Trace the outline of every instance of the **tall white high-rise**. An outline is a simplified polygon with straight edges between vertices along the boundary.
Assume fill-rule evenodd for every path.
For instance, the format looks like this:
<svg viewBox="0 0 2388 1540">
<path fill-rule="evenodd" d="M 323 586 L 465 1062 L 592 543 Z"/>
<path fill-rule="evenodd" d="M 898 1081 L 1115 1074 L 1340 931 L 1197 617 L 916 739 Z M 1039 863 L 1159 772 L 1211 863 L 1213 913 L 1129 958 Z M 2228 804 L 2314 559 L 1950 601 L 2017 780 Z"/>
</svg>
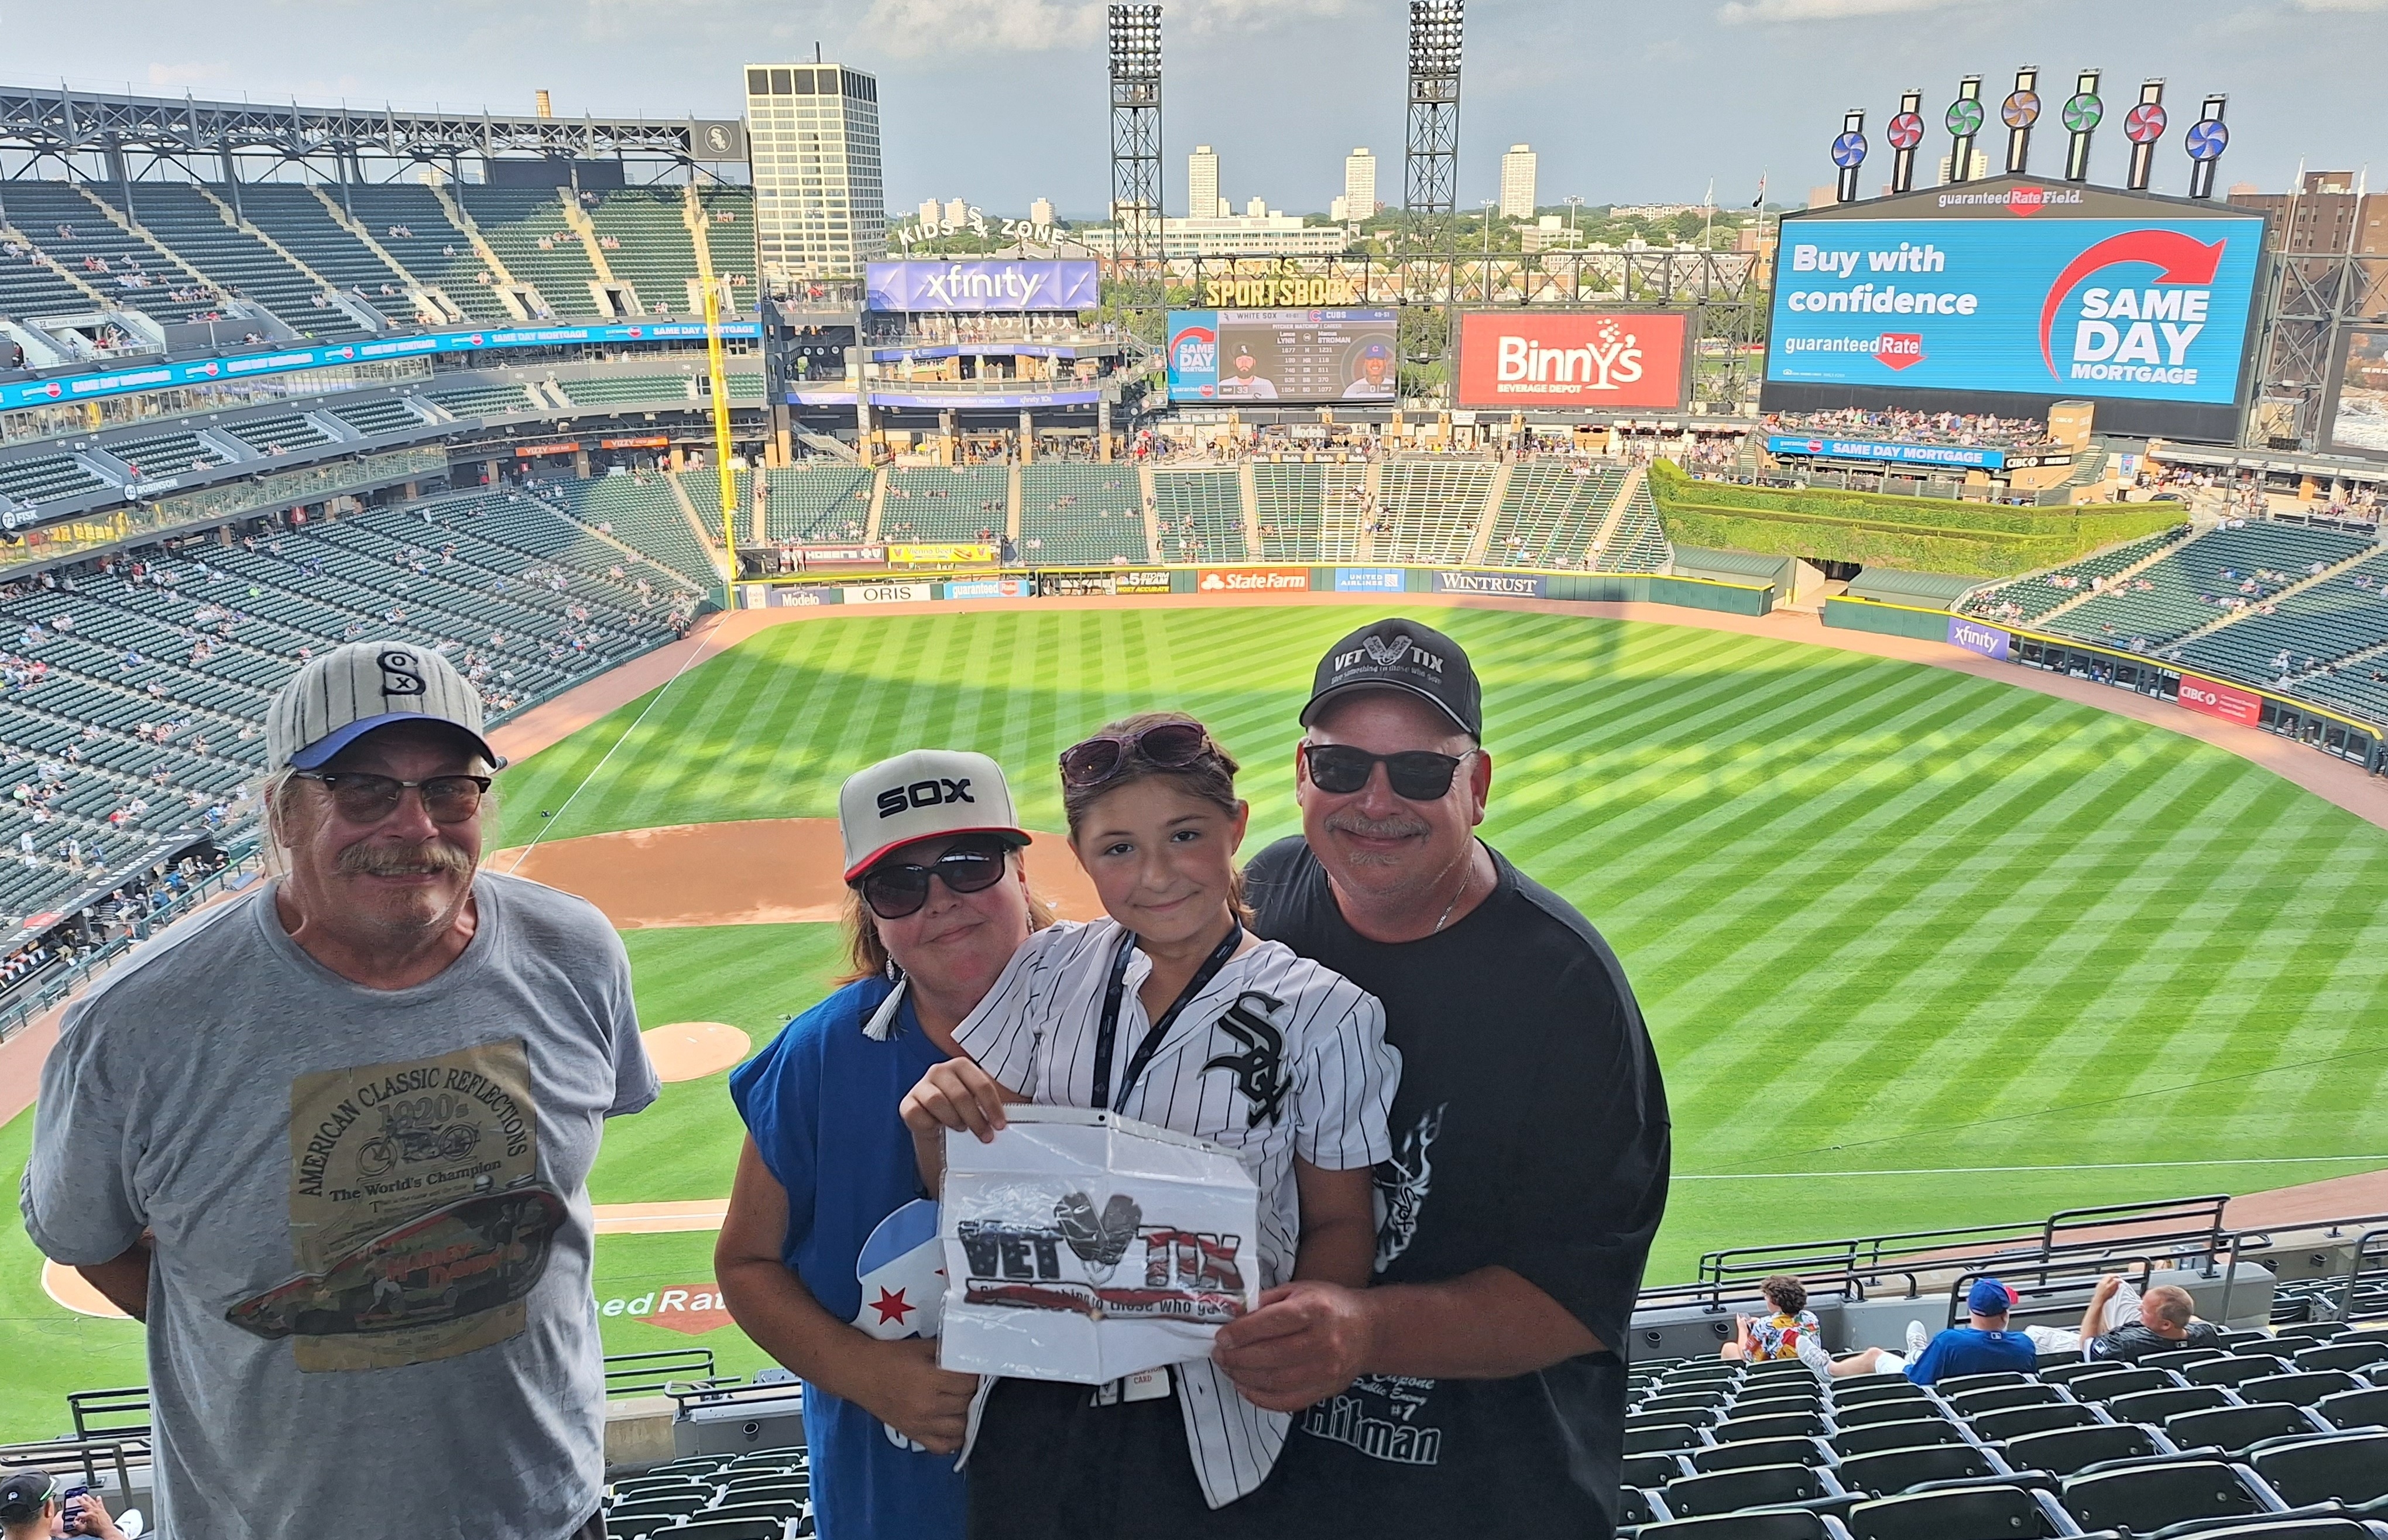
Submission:
<svg viewBox="0 0 2388 1540">
<path fill-rule="evenodd" d="M 1032 224 L 1049 227 L 1056 223 L 1054 206 L 1048 198 L 1040 197 L 1032 201 L 1029 211 L 1029 220 Z"/>
<path fill-rule="evenodd" d="M 1501 159 L 1499 212 L 1504 218 L 1531 219 L 1535 213 L 1537 157 L 1528 145 L 1518 144 L 1511 146 Z"/>
<path fill-rule="evenodd" d="M 1356 222 L 1372 218 L 1377 210 L 1377 162 L 1372 151 L 1365 146 L 1354 148 L 1344 161 L 1344 219 Z"/>
<path fill-rule="evenodd" d="M 1211 146 L 1199 144 L 1188 158 L 1188 217 L 1200 218 L 1222 217 L 1228 212 L 1220 192 L 1219 158 Z"/>
<path fill-rule="evenodd" d="M 943 207 L 943 219 L 946 223 L 958 226 L 967 223 L 969 217 L 969 206 L 966 200 L 956 197 L 945 200 Z"/>
<path fill-rule="evenodd" d="M 941 205 L 934 197 L 921 201 L 916 211 L 919 223 L 924 226 L 938 224 L 941 219 Z"/>
<path fill-rule="evenodd" d="M 886 230 L 876 76 L 830 62 L 746 66 L 747 110 L 758 253 L 766 284 L 797 278 L 861 276 L 865 262 L 886 256 Z"/>
</svg>

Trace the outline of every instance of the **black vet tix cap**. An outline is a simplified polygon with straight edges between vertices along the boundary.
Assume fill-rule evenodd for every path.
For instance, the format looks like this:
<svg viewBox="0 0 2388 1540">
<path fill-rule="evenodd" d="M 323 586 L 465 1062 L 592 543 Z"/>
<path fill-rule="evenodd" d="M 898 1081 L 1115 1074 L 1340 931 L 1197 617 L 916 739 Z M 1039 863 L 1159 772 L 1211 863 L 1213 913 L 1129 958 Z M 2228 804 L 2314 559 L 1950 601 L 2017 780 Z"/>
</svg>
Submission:
<svg viewBox="0 0 2388 1540">
<path fill-rule="evenodd" d="M 1338 642 L 1322 658 L 1316 668 L 1313 694 L 1299 720 L 1308 727 L 1332 697 L 1365 688 L 1402 689 L 1430 701 L 1472 738 L 1482 739 L 1480 687 L 1467 655 L 1456 642 L 1436 630 L 1404 618 L 1390 617 L 1356 631 Z"/>
</svg>

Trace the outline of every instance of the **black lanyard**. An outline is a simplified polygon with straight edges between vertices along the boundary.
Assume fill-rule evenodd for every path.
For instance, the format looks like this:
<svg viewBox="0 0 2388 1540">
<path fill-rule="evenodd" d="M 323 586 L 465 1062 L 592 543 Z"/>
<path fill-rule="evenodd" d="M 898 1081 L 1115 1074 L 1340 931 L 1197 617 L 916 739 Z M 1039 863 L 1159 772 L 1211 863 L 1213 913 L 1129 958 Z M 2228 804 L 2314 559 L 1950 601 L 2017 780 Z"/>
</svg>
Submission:
<svg viewBox="0 0 2388 1540">
<path fill-rule="evenodd" d="M 1230 930 L 1166 1011 L 1154 1022 L 1129 1062 L 1116 1098 L 1111 1101 L 1110 1110 L 1119 1112 L 1129 1092 L 1150 1065 L 1162 1039 L 1183 1009 L 1208 986 L 1235 952 L 1243 935 L 1240 924 L 1231 922 Z M 1111 971 L 1096 1043 L 1092 1091 L 1098 1106 L 1103 1105 L 1107 1096 L 1128 961 L 1137 943 L 1135 935 L 1127 933 L 1118 947 Z"/>
</svg>

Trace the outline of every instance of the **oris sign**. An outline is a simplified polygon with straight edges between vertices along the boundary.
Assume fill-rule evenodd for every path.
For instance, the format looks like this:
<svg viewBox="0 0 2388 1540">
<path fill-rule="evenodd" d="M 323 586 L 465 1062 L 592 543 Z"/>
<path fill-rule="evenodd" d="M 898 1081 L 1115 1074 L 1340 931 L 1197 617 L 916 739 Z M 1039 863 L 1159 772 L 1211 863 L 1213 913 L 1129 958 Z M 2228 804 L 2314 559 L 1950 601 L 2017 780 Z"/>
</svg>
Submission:
<svg viewBox="0 0 2388 1540">
<path fill-rule="evenodd" d="M 1568 408 L 1595 410 L 1676 411 L 1685 404 L 1689 356 L 1689 315 L 1681 312 L 1569 312 L 1515 308 L 1468 312 L 1462 318 L 1458 405 L 1472 408 Z"/>
</svg>

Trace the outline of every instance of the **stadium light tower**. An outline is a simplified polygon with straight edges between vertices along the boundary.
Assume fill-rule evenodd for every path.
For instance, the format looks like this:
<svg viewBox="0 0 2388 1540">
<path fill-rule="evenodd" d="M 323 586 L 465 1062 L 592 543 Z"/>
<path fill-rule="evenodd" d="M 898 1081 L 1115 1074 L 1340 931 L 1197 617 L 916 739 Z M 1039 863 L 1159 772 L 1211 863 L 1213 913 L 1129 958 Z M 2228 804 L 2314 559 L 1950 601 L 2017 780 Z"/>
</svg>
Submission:
<svg viewBox="0 0 2388 1540">
<path fill-rule="evenodd" d="M 1109 6 L 1111 192 L 1115 273 L 1131 294 L 1140 293 L 1146 282 L 1158 278 L 1153 303 L 1165 297 L 1162 157 L 1162 153 L 1161 6 L 1155 4 Z"/>
<path fill-rule="evenodd" d="M 1407 125 L 1404 157 L 1404 269 L 1414 275 L 1422 258 L 1429 279 L 1426 297 L 1432 302 L 1438 284 L 1445 317 L 1444 353 L 1447 358 L 1455 339 L 1456 194 L 1460 81 L 1465 0 L 1410 0 L 1408 39 Z"/>
</svg>

